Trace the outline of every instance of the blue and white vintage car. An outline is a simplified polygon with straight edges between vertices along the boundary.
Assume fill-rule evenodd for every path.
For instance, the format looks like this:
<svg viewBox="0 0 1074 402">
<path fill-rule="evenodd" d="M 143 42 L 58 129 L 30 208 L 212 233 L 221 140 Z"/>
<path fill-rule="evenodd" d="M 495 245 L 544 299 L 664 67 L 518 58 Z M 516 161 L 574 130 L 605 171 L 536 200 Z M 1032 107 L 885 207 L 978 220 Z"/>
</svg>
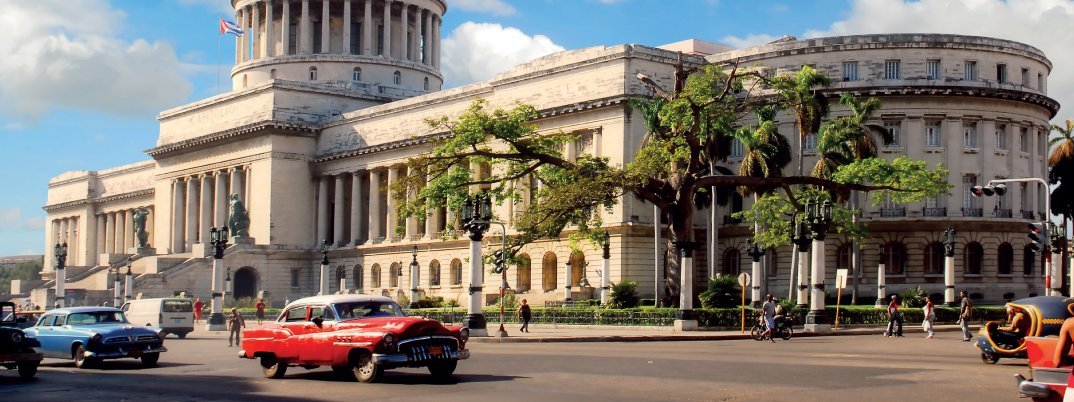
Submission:
<svg viewBox="0 0 1074 402">
<path fill-rule="evenodd" d="M 40 351 L 48 358 L 74 359 L 77 368 L 91 367 L 104 359 L 131 358 L 140 358 L 144 366 L 155 366 L 161 353 L 167 351 L 157 328 L 136 326 L 128 322 L 121 310 L 109 307 L 74 307 L 48 310 L 35 325 L 25 330 L 26 336 L 36 338 L 41 344 Z"/>
</svg>

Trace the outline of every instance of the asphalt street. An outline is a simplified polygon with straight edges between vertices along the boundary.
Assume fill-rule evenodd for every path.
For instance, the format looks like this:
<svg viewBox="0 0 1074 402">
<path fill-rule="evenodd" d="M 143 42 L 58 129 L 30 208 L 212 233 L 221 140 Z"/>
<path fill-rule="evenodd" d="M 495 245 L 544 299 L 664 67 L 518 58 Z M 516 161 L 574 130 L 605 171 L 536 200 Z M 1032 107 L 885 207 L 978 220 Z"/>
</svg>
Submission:
<svg viewBox="0 0 1074 402">
<path fill-rule="evenodd" d="M 283 380 L 263 379 L 257 361 L 239 359 L 221 334 L 200 332 L 181 340 L 169 336 L 159 368 L 143 368 L 137 360 L 106 361 L 99 369 L 79 370 L 70 361 L 46 359 L 35 381 L 21 381 L 13 370 L 0 370 L 0 400 L 23 401 L 232 401 L 355 400 L 458 401 L 490 400 L 535 401 L 863 401 L 1017 401 L 1013 373 L 1026 373 L 1025 360 L 1002 360 L 996 365 L 984 365 L 970 342 L 958 342 L 958 332 L 938 333 L 934 340 L 923 339 L 919 333 L 902 338 L 886 338 L 876 335 L 799 338 L 774 343 L 745 340 L 657 342 L 470 343 L 473 359 L 461 362 L 452 380 L 435 382 L 424 369 L 390 370 L 381 383 L 365 384 L 334 376 L 328 368 L 309 370 L 292 366 Z"/>
</svg>

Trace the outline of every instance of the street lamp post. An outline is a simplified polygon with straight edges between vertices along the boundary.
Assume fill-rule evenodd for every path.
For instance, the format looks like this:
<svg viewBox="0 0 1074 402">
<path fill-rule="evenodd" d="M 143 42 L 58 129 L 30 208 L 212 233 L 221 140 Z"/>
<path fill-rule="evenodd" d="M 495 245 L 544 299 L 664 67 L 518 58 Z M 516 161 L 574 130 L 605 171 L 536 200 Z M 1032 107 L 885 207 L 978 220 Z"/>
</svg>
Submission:
<svg viewBox="0 0 1074 402">
<path fill-rule="evenodd" d="M 883 243 L 878 248 L 878 255 L 881 257 L 877 267 L 877 298 L 874 303 L 875 308 L 885 308 L 889 305 L 889 300 L 887 300 L 886 289 L 886 265 L 884 261 L 885 252 Z"/>
<path fill-rule="evenodd" d="M 750 245 L 747 250 L 747 254 L 752 258 L 752 267 L 753 284 L 751 290 L 751 308 L 757 308 L 761 307 L 762 301 L 761 288 L 760 284 L 762 275 L 761 270 L 761 261 L 766 252 L 767 251 L 756 242 L 756 239 L 752 239 Z"/>
<path fill-rule="evenodd" d="M 346 271 L 343 267 L 339 267 L 337 270 L 339 274 L 339 293 L 344 294 L 348 293 L 346 286 Z"/>
<path fill-rule="evenodd" d="M 223 313 L 223 274 L 224 269 L 223 264 L 224 250 L 226 249 L 228 241 L 228 230 L 225 225 L 220 228 L 210 227 L 210 243 L 214 248 L 211 285 L 212 290 L 211 313 L 208 322 L 208 330 L 213 331 L 222 331 L 226 330 L 225 319 Z"/>
<path fill-rule="evenodd" d="M 483 263 L 481 249 L 481 241 L 485 232 L 489 229 L 491 218 L 491 197 L 486 194 L 476 194 L 472 198 L 468 197 L 465 202 L 462 217 L 463 228 L 468 231 L 470 241 L 470 278 L 468 312 L 464 325 L 470 332 L 470 336 L 488 336 L 487 323 L 482 311 L 483 303 L 483 284 L 482 275 Z"/>
<path fill-rule="evenodd" d="M 319 279 L 319 290 L 318 295 L 327 295 L 329 291 L 329 261 L 327 255 L 329 243 L 325 238 L 321 244 L 322 258 L 320 266 Z"/>
<path fill-rule="evenodd" d="M 128 257 L 126 267 L 124 293 L 124 300 L 129 302 L 132 298 L 133 286 L 133 277 L 131 268 L 132 262 L 130 257 Z"/>
<path fill-rule="evenodd" d="M 955 238 L 956 232 L 954 228 L 949 228 L 944 231 L 944 254 L 945 258 L 944 271 L 945 286 L 944 299 L 944 303 L 949 306 L 955 306 L 957 303 L 955 296 L 954 262 L 955 248 Z"/>
<path fill-rule="evenodd" d="M 801 221 L 796 215 L 793 221 L 792 241 L 797 245 L 798 254 L 797 297 L 797 307 L 804 308 L 809 305 L 809 297 L 808 274 L 806 268 L 809 254 L 812 243 L 812 239 L 807 229 L 806 223 Z"/>
<path fill-rule="evenodd" d="M 416 245 L 412 247 L 412 260 L 410 264 L 410 273 L 411 307 L 416 309 L 419 298 L 419 285 L 418 281 L 419 275 L 419 268 L 420 266 L 416 259 L 417 253 L 417 247 Z"/>
<path fill-rule="evenodd" d="M 807 202 L 806 206 L 812 239 L 812 255 L 811 278 L 812 286 L 810 304 L 810 310 L 806 317 L 805 332 L 829 332 L 831 327 L 830 321 L 825 310 L 825 239 L 827 228 L 831 220 L 831 201 L 815 199 Z"/>
<path fill-rule="evenodd" d="M 120 275 L 120 266 L 116 265 L 110 270 L 114 271 L 113 274 L 114 282 L 113 287 L 114 307 L 119 307 L 123 304 L 122 293 L 122 289 Z"/>
<path fill-rule="evenodd" d="M 65 270 L 68 245 L 64 242 L 55 246 L 55 259 L 56 263 L 55 272 L 55 306 L 60 308 L 64 307 L 65 299 L 65 281 L 66 277 Z"/>
<path fill-rule="evenodd" d="M 569 258 L 565 265 L 565 276 L 564 274 L 565 292 L 564 300 L 568 305 L 572 300 L 572 289 L 571 282 L 572 268 L 572 264 Z"/>
<path fill-rule="evenodd" d="M 230 275 L 230 267 L 226 269 L 226 276 L 224 281 L 223 294 L 223 299 L 226 303 L 227 294 L 232 294 L 233 300 L 234 302 L 233 290 L 233 286 L 232 288 L 233 283 L 232 279 Z"/>
<path fill-rule="evenodd" d="M 601 305 L 606 307 L 608 304 L 610 293 L 609 277 L 610 275 L 610 236 L 607 230 L 603 234 L 602 255 L 601 286 Z"/>
</svg>

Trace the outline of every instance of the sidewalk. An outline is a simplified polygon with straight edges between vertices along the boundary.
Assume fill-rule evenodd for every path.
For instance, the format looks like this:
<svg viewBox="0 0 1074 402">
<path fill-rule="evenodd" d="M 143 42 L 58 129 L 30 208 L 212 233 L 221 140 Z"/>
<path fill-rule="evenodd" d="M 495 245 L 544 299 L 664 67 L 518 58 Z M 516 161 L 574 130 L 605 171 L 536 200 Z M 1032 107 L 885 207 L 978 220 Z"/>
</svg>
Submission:
<svg viewBox="0 0 1074 402">
<path fill-rule="evenodd" d="M 750 331 L 751 327 L 747 327 L 745 333 L 738 330 L 706 330 L 682 332 L 676 331 L 671 327 L 580 326 L 541 324 L 530 324 L 530 332 L 519 332 L 519 324 L 504 324 L 508 337 L 497 337 L 499 323 L 488 323 L 489 337 L 470 337 L 469 343 L 533 343 L 556 342 L 632 342 L 733 340 L 750 339 Z M 840 328 L 830 333 L 820 334 L 803 332 L 801 327 L 794 327 L 794 337 L 873 335 L 883 334 L 887 326 Z M 959 325 L 935 325 L 935 332 L 961 331 Z M 908 325 L 903 328 L 905 334 L 924 334 L 920 325 L 912 326 Z M 980 326 L 970 326 L 971 330 L 976 333 Z"/>
</svg>

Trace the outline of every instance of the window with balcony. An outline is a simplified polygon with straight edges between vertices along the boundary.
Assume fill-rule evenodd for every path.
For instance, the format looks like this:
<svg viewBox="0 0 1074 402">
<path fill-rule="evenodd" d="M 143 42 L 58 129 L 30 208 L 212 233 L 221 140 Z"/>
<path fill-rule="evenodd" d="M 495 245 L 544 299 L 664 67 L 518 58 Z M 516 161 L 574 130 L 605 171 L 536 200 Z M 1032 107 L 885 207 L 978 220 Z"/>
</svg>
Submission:
<svg viewBox="0 0 1074 402">
<path fill-rule="evenodd" d="M 1011 210 L 1009 206 L 1008 194 L 1006 193 L 1002 195 L 995 195 L 996 203 L 994 210 L 995 216 L 998 218 L 1011 218 L 1012 216 Z"/>
<path fill-rule="evenodd" d="M 977 61 L 966 61 L 964 65 L 964 80 L 971 81 L 977 81 Z"/>
<path fill-rule="evenodd" d="M 900 60 L 886 60 L 885 63 L 885 73 L 884 78 L 890 80 L 895 80 L 900 79 Z"/>
<path fill-rule="evenodd" d="M 976 123 L 965 123 L 963 129 L 964 136 L 963 147 L 965 148 L 972 149 L 977 147 Z"/>
<path fill-rule="evenodd" d="M 1001 150 L 1008 150 L 1007 143 L 1006 125 L 996 125 L 994 136 L 995 145 L 996 149 Z"/>
<path fill-rule="evenodd" d="M 971 188 L 977 185 L 977 176 L 973 174 L 968 174 L 963 177 L 963 202 L 962 206 L 963 210 L 963 216 L 968 216 L 981 217 L 981 210 L 978 203 L 978 198 L 973 196 L 970 192 Z"/>
<path fill-rule="evenodd" d="M 1029 197 L 1028 183 L 1019 183 L 1019 203 L 1021 210 L 1020 216 L 1024 219 L 1034 219 L 1033 214 L 1033 206 L 1030 204 Z"/>
<path fill-rule="evenodd" d="M 884 139 L 884 146 L 891 147 L 897 147 L 901 145 L 901 121 L 884 121 L 884 127 L 889 137 Z"/>
<path fill-rule="evenodd" d="M 854 81 L 858 80 L 858 61 L 854 61 L 850 62 L 843 62 L 843 81 Z"/>
<path fill-rule="evenodd" d="M 946 201 L 943 195 L 938 195 L 934 197 L 926 197 L 924 201 L 924 207 L 922 213 L 923 216 L 928 217 L 941 217 L 946 216 Z"/>
<path fill-rule="evenodd" d="M 1029 87 L 1030 83 L 1030 76 L 1029 69 L 1027 68 L 1022 68 L 1021 71 L 1021 85 L 1025 87 Z"/>
<path fill-rule="evenodd" d="M 941 62 L 937 58 L 932 60 L 926 60 L 926 74 L 928 80 L 936 80 L 940 79 L 942 71 L 941 68 Z"/>
<path fill-rule="evenodd" d="M 900 217 L 906 215 L 904 206 L 899 204 L 892 199 L 890 191 L 886 191 L 884 197 L 881 207 L 881 217 Z"/>
<path fill-rule="evenodd" d="M 998 83 L 1008 83 L 1007 70 L 1007 66 L 1004 64 L 997 64 L 996 69 L 996 78 Z"/>
<path fill-rule="evenodd" d="M 941 140 L 940 131 L 941 127 L 939 122 L 931 122 L 926 124 L 925 129 L 925 147 L 941 147 Z"/>
</svg>

